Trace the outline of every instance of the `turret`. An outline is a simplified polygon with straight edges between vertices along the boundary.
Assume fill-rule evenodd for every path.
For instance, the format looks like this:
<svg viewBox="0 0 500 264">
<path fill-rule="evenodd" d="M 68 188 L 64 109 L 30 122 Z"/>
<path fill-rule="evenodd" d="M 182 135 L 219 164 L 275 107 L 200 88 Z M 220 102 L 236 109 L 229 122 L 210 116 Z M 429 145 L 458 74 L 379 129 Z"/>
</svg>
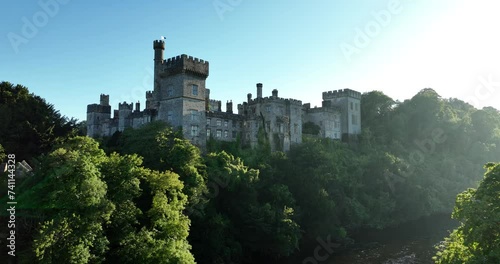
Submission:
<svg viewBox="0 0 500 264">
<path fill-rule="evenodd" d="M 163 60 L 164 57 L 165 43 L 163 40 L 155 40 L 153 43 L 153 48 L 155 52 L 154 57 L 155 65 L 157 64 L 161 64 Z"/>
<path fill-rule="evenodd" d="M 109 106 L 109 95 L 101 94 L 100 97 L 100 105 L 107 106 Z"/>
<path fill-rule="evenodd" d="M 263 86 L 262 83 L 258 83 L 256 84 L 257 90 L 257 98 L 262 98 L 262 90 Z"/>
<path fill-rule="evenodd" d="M 272 93 L 272 97 L 277 98 L 278 96 L 278 90 L 277 89 L 273 89 Z"/>
<path fill-rule="evenodd" d="M 109 104 L 109 95 L 101 94 L 99 104 L 91 104 L 87 105 L 87 135 L 92 137 L 101 136 L 107 131 L 103 131 L 103 124 L 107 122 L 110 118 L 111 114 L 111 107 Z"/>
</svg>

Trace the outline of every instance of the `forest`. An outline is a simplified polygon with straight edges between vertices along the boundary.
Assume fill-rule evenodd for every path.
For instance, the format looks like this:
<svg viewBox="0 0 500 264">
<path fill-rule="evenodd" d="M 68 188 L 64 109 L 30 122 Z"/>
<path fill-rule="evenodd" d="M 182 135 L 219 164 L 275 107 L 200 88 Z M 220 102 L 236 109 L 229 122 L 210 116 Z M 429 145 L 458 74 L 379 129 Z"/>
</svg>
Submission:
<svg viewBox="0 0 500 264">
<path fill-rule="evenodd" d="M 259 138 L 259 147 L 251 148 L 238 142 L 226 143 L 209 140 L 207 150 L 202 151 L 183 138 L 179 131 L 165 123 L 154 122 L 137 129 L 127 129 L 108 138 L 94 139 L 85 136 L 85 123 L 64 116 L 50 104 L 21 85 L 0 82 L 0 161 L 5 161 L 8 154 L 15 154 L 17 161 L 26 160 L 33 168 L 33 172 L 16 178 L 16 257 L 20 263 L 318 263 L 307 259 L 319 243 L 329 245 L 325 250 L 332 255 L 350 248 L 356 243 L 351 234 L 365 228 L 382 229 L 438 213 L 449 214 L 460 222 L 460 226 L 450 234 L 436 251 L 435 263 L 500 263 L 500 111 L 491 107 L 478 109 L 456 98 L 443 98 L 432 89 L 426 88 L 403 102 L 394 100 L 380 91 L 365 92 L 361 98 L 362 133 L 357 141 L 349 143 L 317 137 L 314 124 L 305 125 L 303 143 L 293 146 L 289 152 L 271 152 L 265 137 Z M 0 237 L 7 237 L 8 211 L 4 207 L 0 214 L 1 220 Z M 0 202 L 5 207 L 7 203 L 7 172 L 3 172 Z M 8 259 L 7 251 L 2 249 L 1 259 Z M 2 239 L 2 248 L 8 240 Z"/>
</svg>

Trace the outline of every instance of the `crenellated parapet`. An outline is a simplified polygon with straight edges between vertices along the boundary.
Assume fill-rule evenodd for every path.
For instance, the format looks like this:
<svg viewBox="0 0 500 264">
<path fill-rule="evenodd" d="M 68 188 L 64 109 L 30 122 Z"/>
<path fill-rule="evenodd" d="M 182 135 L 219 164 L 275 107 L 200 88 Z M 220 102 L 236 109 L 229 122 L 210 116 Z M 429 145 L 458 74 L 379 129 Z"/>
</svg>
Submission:
<svg viewBox="0 0 500 264">
<path fill-rule="evenodd" d="M 87 113 L 96 113 L 111 114 L 111 106 L 109 105 L 94 104 L 91 104 L 87 105 Z"/>
<path fill-rule="evenodd" d="M 161 40 L 154 40 L 153 45 L 153 49 L 156 49 L 154 50 L 159 49 L 164 50 L 165 48 L 165 41 Z"/>
<path fill-rule="evenodd" d="M 350 89 L 345 88 L 347 89 L 341 89 L 332 91 L 324 92 L 323 93 L 323 100 L 327 99 L 331 99 L 345 97 L 350 97 L 358 99 L 361 99 L 361 93 Z"/>
<path fill-rule="evenodd" d="M 100 97 L 100 105 L 105 105 L 105 106 L 109 105 L 109 95 L 105 94 L 101 94 Z"/>
<path fill-rule="evenodd" d="M 321 107 L 307 108 L 305 109 L 306 113 L 340 113 L 341 111 L 340 107 L 336 106 L 331 106 L 329 107 Z"/>
<path fill-rule="evenodd" d="M 122 110 L 128 110 L 132 111 L 133 109 L 133 103 L 128 104 L 125 102 L 121 103 L 119 103 L 119 108 L 117 109 Z"/>
<path fill-rule="evenodd" d="M 264 103 L 278 103 L 283 104 L 290 103 L 290 105 L 302 106 L 302 101 L 300 100 L 288 98 L 284 98 L 276 97 L 271 96 L 271 97 L 256 98 L 256 99 L 251 100 L 249 104 Z"/>
<path fill-rule="evenodd" d="M 208 103 L 209 107 L 208 111 L 222 111 L 221 106 L 222 106 L 222 102 L 219 100 L 209 99 Z"/>
<path fill-rule="evenodd" d="M 153 99 L 153 91 L 146 91 L 146 99 Z"/>
<path fill-rule="evenodd" d="M 208 77 L 209 73 L 209 62 L 185 54 L 181 54 L 183 55 L 176 56 L 163 61 L 162 75 L 168 76 L 183 73 L 187 73 L 199 76 L 204 78 Z"/>
</svg>

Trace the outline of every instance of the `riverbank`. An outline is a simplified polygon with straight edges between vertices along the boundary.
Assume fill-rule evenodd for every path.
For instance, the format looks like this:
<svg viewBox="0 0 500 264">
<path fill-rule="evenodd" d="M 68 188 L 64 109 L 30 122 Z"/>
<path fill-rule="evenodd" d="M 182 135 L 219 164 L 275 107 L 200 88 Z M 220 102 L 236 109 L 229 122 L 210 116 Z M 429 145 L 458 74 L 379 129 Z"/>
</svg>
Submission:
<svg viewBox="0 0 500 264">
<path fill-rule="evenodd" d="M 361 263 L 365 264 L 374 263 L 392 264 L 401 263 L 409 264 L 418 263 L 432 263 L 432 257 L 436 252 L 435 247 L 454 229 L 458 226 L 458 221 L 451 219 L 450 214 L 438 214 L 425 217 L 396 226 L 381 230 L 370 229 L 360 230 L 352 236 L 355 242 L 352 248 L 341 253 L 331 256 L 325 263 L 334 264 L 352 264 Z"/>
<path fill-rule="evenodd" d="M 325 255 L 326 251 L 320 249 L 319 254 L 325 260 L 316 259 L 316 263 L 335 264 L 422 264 L 432 263 L 432 257 L 436 252 L 435 247 L 454 229 L 458 226 L 458 221 L 451 219 L 450 214 L 437 214 L 411 221 L 392 227 L 380 230 L 374 229 L 365 229 L 359 230 L 351 235 L 355 243 L 340 252 L 335 252 L 328 256 Z M 281 264 L 295 263 L 306 264 L 314 263 L 314 248 L 309 250 L 305 250 L 295 256 L 279 262 Z"/>
</svg>

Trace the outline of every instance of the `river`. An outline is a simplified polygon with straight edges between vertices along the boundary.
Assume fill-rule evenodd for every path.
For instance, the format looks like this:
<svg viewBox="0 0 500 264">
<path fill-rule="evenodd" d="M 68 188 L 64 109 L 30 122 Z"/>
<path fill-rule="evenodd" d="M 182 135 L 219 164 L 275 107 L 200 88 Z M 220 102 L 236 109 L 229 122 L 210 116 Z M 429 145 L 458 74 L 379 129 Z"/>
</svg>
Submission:
<svg viewBox="0 0 500 264">
<path fill-rule="evenodd" d="M 328 260 L 323 263 L 334 264 L 397 264 L 401 263 L 408 264 L 420 264 L 433 263 L 432 258 L 436 252 L 435 247 L 454 229 L 458 226 L 458 222 L 450 218 L 449 214 L 440 214 L 405 223 L 399 226 L 380 230 L 364 230 L 352 235 L 356 242 L 356 246 L 348 251 L 335 255 L 330 256 Z"/>
</svg>

